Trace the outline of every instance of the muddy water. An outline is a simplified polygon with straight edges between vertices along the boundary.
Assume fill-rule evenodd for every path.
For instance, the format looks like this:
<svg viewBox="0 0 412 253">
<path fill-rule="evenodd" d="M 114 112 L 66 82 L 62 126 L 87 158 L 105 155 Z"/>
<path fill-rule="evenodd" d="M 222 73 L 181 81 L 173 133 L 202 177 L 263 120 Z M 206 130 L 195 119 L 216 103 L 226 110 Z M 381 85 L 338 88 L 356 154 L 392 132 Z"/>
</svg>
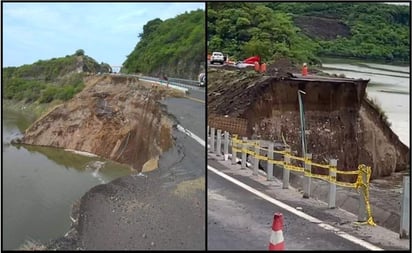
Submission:
<svg viewBox="0 0 412 253">
<path fill-rule="evenodd" d="M 3 178 L 3 238 L 2 242 L 4 249 L 16 249 L 26 240 L 33 240 L 44 242 L 62 236 L 69 230 L 71 205 L 95 185 L 106 183 L 121 176 L 130 174 L 130 170 L 126 167 L 103 159 L 83 156 L 62 150 L 44 147 L 24 146 L 16 146 L 10 145 L 10 141 L 21 134 L 30 124 L 34 119 L 30 115 L 3 108 L 3 130 L 2 148 L 3 162 L 2 166 Z"/>
<path fill-rule="evenodd" d="M 374 100 L 385 112 L 391 125 L 392 130 L 397 134 L 402 142 L 409 147 L 410 106 L 410 87 L 409 89 L 410 79 L 409 66 L 400 66 L 375 63 L 342 59 L 323 59 L 322 71 L 331 74 L 343 74 L 347 77 L 354 78 L 370 79 L 367 89 L 367 93 L 368 97 Z"/>
</svg>

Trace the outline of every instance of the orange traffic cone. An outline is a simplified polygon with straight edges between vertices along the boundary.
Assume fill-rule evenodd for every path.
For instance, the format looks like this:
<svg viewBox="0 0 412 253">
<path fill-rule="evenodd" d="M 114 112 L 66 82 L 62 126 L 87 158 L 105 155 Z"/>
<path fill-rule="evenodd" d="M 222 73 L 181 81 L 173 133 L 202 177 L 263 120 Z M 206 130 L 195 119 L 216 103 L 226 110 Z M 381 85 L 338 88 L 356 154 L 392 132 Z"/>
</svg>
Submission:
<svg viewBox="0 0 412 253">
<path fill-rule="evenodd" d="M 282 213 L 276 213 L 275 212 L 273 221 L 272 230 L 270 238 L 269 250 L 275 250 L 273 251 L 280 250 L 284 250 L 285 247 L 283 234 L 282 230 L 283 228 L 283 217 Z"/>
</svg>

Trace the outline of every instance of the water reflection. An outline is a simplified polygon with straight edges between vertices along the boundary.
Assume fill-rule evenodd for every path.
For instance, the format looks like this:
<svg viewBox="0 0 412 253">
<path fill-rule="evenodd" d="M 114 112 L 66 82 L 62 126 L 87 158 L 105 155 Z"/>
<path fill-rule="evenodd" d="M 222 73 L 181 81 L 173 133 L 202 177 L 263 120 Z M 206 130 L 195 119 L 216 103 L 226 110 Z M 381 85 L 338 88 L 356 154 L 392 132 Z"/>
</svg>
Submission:
<svg viewBox="0 0 412 253">
<path fill-rule="evenodd" d="M 354 78 L 371 79 L 366 90 L 369 98 L 374 100 L 385 112 L 391 125 L 392 130 L 397 134 L 399 138 L 405 145 L 409 146 L 409 130 L 410 122 L 409 118 L 410 110 L 410 81 L 409 66 L 398 66 L 374 63 L 362 62 L 353 60 L 339 59 L 323 59 L 325 68 L 321 69 L 325 72 L 331 74 L 343 74 L 347 77 Z"/>
<path fill-rule="evenodd" d="M 17 249 L 26 239 L 32 239 L 44 242 L 64 235 L 70 227 L 70 216 L 71 205 L 93 186 L 108 182 L 121 176 L 130 174 L 129 167 L 97 157 L 87 157 L 60 149 L 27 145 L 10 145 L 11 140 L 22 133 L 34 120 L 30 115 L 3 108 L 3 161 L 2 165 L 3 173 L 3 249 Z"/>
</svg>

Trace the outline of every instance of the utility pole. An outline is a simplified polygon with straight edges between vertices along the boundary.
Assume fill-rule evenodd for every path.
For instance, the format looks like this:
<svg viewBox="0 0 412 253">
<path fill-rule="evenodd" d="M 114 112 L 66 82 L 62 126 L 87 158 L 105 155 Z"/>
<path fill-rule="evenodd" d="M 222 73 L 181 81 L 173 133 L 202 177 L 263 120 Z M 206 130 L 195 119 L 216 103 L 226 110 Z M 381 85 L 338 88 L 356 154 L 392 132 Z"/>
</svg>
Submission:
<svg viewBox="0 0 412 253">
<path fill-rule="evenodd" d="M 302 150 L 302 154 L 304 158 L 305 157 L 307 152 L 306 140 L 305 133 L 305 123 L 304 112 L 304 108 L 302 100 L 301 94 L 306 94 L 306 92 L 299 90 L 298 91 L 299 107 L 300 113 L 301 131 Z"/>
<path fill-rule="evenodd" d="M 300 113 L 301 129 L 302 149 L 302 153 L 305 160 L 304 166 L 305 174 L 303 185 L 303 198 L 309 198 L 310 196 L 311 176 L 310 178 L 311 172 L 311 165 L 310 163 L 306 163 L 306 159 L 310 159 L 312 158 L 312 154 L 308 154 L 307 151 L 307 147 L 305 131 L 305 127 L 304 108 L 301 94 L 306 94 L 306 92 L 299 90 L 298 89 L 298 94 Z"/>
</svg>

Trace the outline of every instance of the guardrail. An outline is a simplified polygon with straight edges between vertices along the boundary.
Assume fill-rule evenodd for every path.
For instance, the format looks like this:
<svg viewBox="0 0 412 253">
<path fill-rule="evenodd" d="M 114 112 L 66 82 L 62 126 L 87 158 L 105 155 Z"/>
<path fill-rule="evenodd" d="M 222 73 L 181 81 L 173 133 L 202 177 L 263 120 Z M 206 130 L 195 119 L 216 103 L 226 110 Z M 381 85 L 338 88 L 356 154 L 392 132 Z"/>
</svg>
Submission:
<svg viewBox="0 0 412 253">
<path fill-rule="evenodd" d="M 157 78 L 143 76 L 139 76 L 140 81 L 141 80 L 153 82 L 164 86 L 170 87 L 175 89 L 180 90 L 186 93 L 187 91 L 188 93 L 188 88 L 183 87 L 179 85 L 176 85 L 161 79 Z"/>
<path fill-rule="evenodd" d="M 129 76 L 133 76 L 137 77 L 142 80 L 155 82 L 162 85 L 168 85 L 172 87 L 183 91 L 186 92 L 190 89 L 193 90 L 204 90 L 204 88 L 200 87 L 199 82 L 194 80 L 185 79 L 173 78 L 167 78 L 170 80 L 166 80 L 154 77 L 137 75 L 135 74 L 129 74 L 118 73 L 113 75 Z"/>
<path fill-rule="evenodd" d="M 331 159 L 329 164 L 321 164 L 312 161 L 312 154 L 308 154 L 304 157 L 293 156 L 289 147 L 282 150 L 274 150 L 275 143 L 262 140 L 248 140 L 245 136 L 241 139 L 236 134 L 230 135 L 227 131 L 223 132 L 219 129 L 211 128 L 207 127 L 208 146 L 209 150 L 219 156 L 223 155 L 226 161 L 229 156 L 229 146 L 231 146 L 232 155 L 231 153 L 232 164 L 237 164 L 237 153 L 241 153 L 241 169 L 247 168 L 247 155 L 253 158 L 253 175 L 258 175 L 259 165 L 259 161 L 267 161 L 267 180 L 273 180 L 273 165 L 277 165 L 283 168 L 282 189 L 289 189 L 289 181 L 290 171 L 300 172 L 304 175 L 305 179 L 316 178 L 329 182 L 328 208 L 336 208 L 336 186 L 352 188 L 358 190 L 360 194 L 359 203 L 358 221 L 363 224 L 376 225 L 373 219 L 369 198 L 369 182 L 371 174 L 371 167 L 361 164 L 356 170 L 350 171 L 337 170 L 337 159 Z M 353 183 L 338 181 L 336 176 L 337 174 L 356 175 L 357 177 L 356 182 Z M 316 174 L 311 171 L 312 166 L 319 167 L 328 170 L 328 175 Z M 297 164 L 291 160 L 303 162 L 304 166 L 295 165 Z M 304 197 L 309 197 L 309 192 L 304 193 Z M 262 143 L 267 144 L 268 148 L 262 147 Z M 310 181 L 304 180 L 304 184 L 310 184 Z M 223 136 L 223 153 L 222 150 L 222 134 Z M 274 158 L 276 153 L 279 159 Z M 309 189 L 307 185 L 303 188 Z"/>
<path fill-rule="evenodd" d="M 179 78 L 169 77 L 169 81 L 173 82 L 182 83 L 180 84 L 185 84 L 193 86 L 199 86 L 200 84 L 200 82 L 196 80 L 184 79 Z"/>
<path fill-rule="evenodd" d="M 144 76 L 140 76 L 139 78 L 143 80 L 147 80 L 157 82 L 163 84 L 167 84 L 188 89 L 197 90 L 204 90 L 198 85 L 199 83 L 199 82 L 192 80 L 181 79 L 173 78 L 168 78 L 169 80 L 167 81 L 159 78 Z M 186 82 L 187 83 L 182 83 L 182 80 Z M 187 84 L 189 83 L 194 83 L 192 84 Z M 197 85 L 193 85 L 196 83 L 197 83 Z"/>
</svg>

